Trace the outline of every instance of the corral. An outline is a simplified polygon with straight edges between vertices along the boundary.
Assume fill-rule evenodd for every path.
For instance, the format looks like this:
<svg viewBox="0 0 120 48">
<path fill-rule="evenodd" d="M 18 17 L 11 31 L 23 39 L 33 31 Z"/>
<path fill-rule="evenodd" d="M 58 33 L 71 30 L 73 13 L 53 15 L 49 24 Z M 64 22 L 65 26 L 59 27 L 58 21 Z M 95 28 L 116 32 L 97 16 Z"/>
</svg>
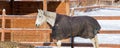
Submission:
<svg viewBox="0 0 120 48">
<path fill-rule="evenodd" d="M 37 9 L 42 9 L 50 11 L 54 11 L 55 13 L 55 11 L 61 14 L 66 14 L 68 15 L 70 11 L 69 12 L 69 8 L 67 8 L 69 5 L 68 6 L 69 2 L 69 1 L 64 2 L 56 1 L 53 2 L 51 1 L 50 0 L 48 5 L 46 5 L 46 0 L 43 1 L 45 2 L 39 1 L 17 1 L 11 0 L 10 2 L 2 1 L 0 1 L 1 2 L 0 5 L 1 3 L 0 10 L 0 21 L 1 19 L 0 24 L 1 24 L 0 28 L 1 27 L 0 31 L 1 41 L 11 41 L 25 43 L 29 43 L 33 44 L 37 46 L 54 46 L 56 45 L 52 42 L 51 41 L 50 35 L 51 31 L 51 30 L 48 24 L 47 23 L 39 28 L 36 28 L 35 26 L 35 22 L 37 11 Z M 120 20 L 120 16 L 94 16 L 94 18 L 96 18 L 98 20 Z M 120 34 L 120 30 L 102 30 L 101 29 L 100 34 Z M 120 47 L 120 44 L 100 44 L 100 47 Z M 73 45 L 77 46 L 86 47 L 90 47 L 93 46 L 89 43 L 76 43 Z M 69 43 L 70 41 L 68 38 L 67 40 L 63 40 L 68 43 L 64 43 L 61 45 L 65 46 L 69 46 L 71 44 Z M 93 7 L 87 7 L 89 8 L 93 8 L 97 7 L 98 8 L 103 8 L 107 6 L 95 6 Z M 3 10 L 2 12 L 3 7 L 4 9 L 5 7 L 6 11 Z M 80 9 L 82 8 L 76 8 L 76 10 Z M 110 6 L 108 7 L 112 7 L 114 6 Z M 55 4 L 54 5 L 54 6 L 51 5 Z M 118 6 L 117 8 L 119 8 Z M 34 4 L 31 4 L 32 3 Z M 35 7 L 32 7 L 33 6 Z"/>
</svg>

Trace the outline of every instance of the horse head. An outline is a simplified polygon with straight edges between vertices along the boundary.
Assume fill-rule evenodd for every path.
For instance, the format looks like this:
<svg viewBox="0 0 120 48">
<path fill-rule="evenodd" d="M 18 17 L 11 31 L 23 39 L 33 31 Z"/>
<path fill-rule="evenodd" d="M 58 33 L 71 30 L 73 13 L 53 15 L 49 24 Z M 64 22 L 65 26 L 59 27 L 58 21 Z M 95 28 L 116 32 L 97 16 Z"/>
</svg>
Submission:
<svg viewBox="0 0 120 48">
<path fill-rule="evenodd" d="M 40 9 L 38 9 L 38 14 L 36 20 L 36 24 L 35 22 L 36 26 L 37 27 L 38 27 L 44 23 L 44 22 L 48 22 L 51 26 L 54 26 L 55 21 L 56 17 L 56 13 L 55 12 L 45 11 L 44 11 Z"/>
<path fill-rule="evenodd" d="M 39 27 L 41 25 L 45 22 L 46 22 L 46 18 L 44 14 L 44 11 L 40 9 L 38 9 L 38 12 L 35 24 L 36 24 L 36 27 Z"/>
</svg>

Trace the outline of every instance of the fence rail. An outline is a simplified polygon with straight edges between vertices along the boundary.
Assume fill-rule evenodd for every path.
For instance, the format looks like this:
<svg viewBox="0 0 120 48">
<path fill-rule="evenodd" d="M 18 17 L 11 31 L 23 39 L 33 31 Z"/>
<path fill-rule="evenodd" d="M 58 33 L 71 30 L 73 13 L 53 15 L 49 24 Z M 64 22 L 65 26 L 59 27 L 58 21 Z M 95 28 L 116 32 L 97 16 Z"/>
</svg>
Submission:
<svg viewBox="0 0 120 48">
<path fill-rule="evenodd" d="M 12 31 L 17 32 L 17 31 L 22 32 L 22 31 L 24 32 L 35 31 L 39 31 L 37 32 L 42 31 L 49 31 L 46 33 L 51 33 L 52 30 L 50 29 L 41 29 L 29 28 L 6 28 L 5 27 L 4 32 L 14 32 Z M 100 34 L 120 34 L 120 30 L 102 30 L 101 29 Z M 0 28 L 0 32 L 2 32 L 2 28 Z"/>
<path fill-rule="evenodd" d="M 36 16 L 26 15 L 6 15 L 5 14 L 4 19 L 36 19 Z M 99 20 L 120 20 L 120 16 L 92 16 L 96 19 Z M 2 15 L 0 15 L 0 19 L 2 19 Z"/>
<path fill-rule="evenodd" d="M 29 31 L 32 31 L 35 32 L 38 31 L 39 32 L 39 31 L 46 31 L 44 33 L 47 33 L 50 34 L 51 33 L 51 29 L 38 29 L 38 28 L 5 28 L 5 21 L 6 19 L 10 19 L 11 21 L 12 19 L 36 19 L 36 16 L 31 16 L 31 15 L 6 15 L 4 10 L 3 10 L 3 14 L 2 15 L 0 15 L 0 18 L 2 20 L 2 28 L 0 28 L 0 33 L 1 33 L 1 41 L 4 41 L 5 38 L 5 34 L 6 32 L 17 32 L 18 31 L 18 32 L 29 32 Z M 95 19 L 97 19 L 97 20 L 120 20 L 120 16 L 94 16 Z M 120 34 L 120 30 L 102 30 L 100 31 L 100 34 Z M 51 46 L 54 46 L 55 44 L 50 42 L 50 43 L 43 42 L 43 43 L 31 43 L 32 44 L 36 45 L 36 46 L 43 46 L 43 45 L 46 45 L 46 46 L 51 43 Z M 100 46 L 105 47 L 107 46 L 108 47 L 114 46 L 114 47 L 120 47 L 120 45 L 119 44 L 116 44 L 114 45 L 114 44 L 100 44 Z M 78 44 L 76 43 L 76 44 L 74 44 L 75 46 L 87 46 L 88 47 L 89 46 L 90 47 L 90 46 L 93 46 L 90 43 L 87 43 L 85 44 L 85 43 L 79 43 Z M 64 43 L 62 44 L 64 46 L 64 45 L 69 46 L 70 45 L 70 43 Z M 28 43 L 30 43 L 29 41 Z M 25 42 L 24 43 L 25 43 Z M 27 42 L 26 43 L 27 43 Z"/>
</svg>

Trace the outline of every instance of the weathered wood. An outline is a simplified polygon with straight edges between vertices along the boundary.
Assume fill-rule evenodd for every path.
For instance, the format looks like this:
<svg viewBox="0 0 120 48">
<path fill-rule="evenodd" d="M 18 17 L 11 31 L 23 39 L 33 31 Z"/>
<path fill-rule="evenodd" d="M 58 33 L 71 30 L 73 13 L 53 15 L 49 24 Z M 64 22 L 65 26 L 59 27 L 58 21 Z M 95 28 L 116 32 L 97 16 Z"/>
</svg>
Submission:
<svg viewBox="0 0 120 48">
<path fill-rule="evenodd" d="M 36 16 L 32 15 L 7 15 L 3 17 L 5 17 L 5 19 L 36 19 Z M 95 19 L 100 20 L 120 20 L 120 16 L 93 16 Z M 0 19 L 2 19 L 2 16 L 0 16 Z"/>
<path fill-rule="evenodd" d="M 4 8 L 2 12 L 3 13 L 2 16 L 2 30 L 1 37 L 1 41 L 4 41 L 5 35 L 5 29 L 4 31 L 5 27 L 5 17 L 4 16 L 6 15 L 5 10 Z"/>
<path fill-rule="evenodd" d="M 69 0 L 65 0 L 66 4 L 66 15 L 69 15 L 70 13 L 70 1 Z"/>
<path fill-rule="evenodd" d="M 102 30 L 101 29 L 100 34 L 120 34 L 120 30 Z"/>
<path fill-rule="evenodd" d="M 100 20 L 120 20 L 120 16 L 93 16 L 95 19 Z"/>
<path fill-rule="evenodd" d="M 28 15 L 7 15 L 3 17 L 5 17 L 5 19 L 36 19 L 36 16 Z M 2 19 L 2 16 L 0 16 L 0 19 Z"/>
<path fill-rule="evenodd" d="M 47 11 L 47 0 L 43 0 L 43 10 Z"/>
<path fill-rule="evenodd" d="M 12 28 L 14 29 L 10 28 L 6 28 L 4 32 L 7 33 L 11 33 L 12 37 L 11 35 L 12 38 L 11 41 L 18 42 L 26 42 L 24 41 L 29 42 L 50 42 L 51 40 L 50 41 L 50 36 L 51 30 L 49 29 L 41 29 L 29 28 L 30 29 L 26 28 L 27 29 L 23 28 Z M 0 30 L 1 32 L 2 30 L 3 29 Z M 8 37 L 8 36 L 7 35 L 7 37 Z"/>
<path fill-rule="evenodd" d="M 24 31 L 25 32 L 34 31 L 32 32 L 39 31 L 47 31 L 47 33 L 51 33 L 51 29 L 41 29 L 29 28 L 5 28 L 5 30 L 4 28 L 5 32 L 13 32 L 11 31 L 18 32 L 16 31 L 20 32 Z M 101 29 L 100 34 L 120 34 L 120 30 L 102 30 Z M 2 31 L 1 27 L 0 29 L 0 33 Z"/>
<path fill-rule="evenodd" d="M 66 16 L 66 3 L 64 2 L 62 2 L 57 6 L 56 11 L 57 13 L 61 14 L 65 14 Z"/>
</svg>

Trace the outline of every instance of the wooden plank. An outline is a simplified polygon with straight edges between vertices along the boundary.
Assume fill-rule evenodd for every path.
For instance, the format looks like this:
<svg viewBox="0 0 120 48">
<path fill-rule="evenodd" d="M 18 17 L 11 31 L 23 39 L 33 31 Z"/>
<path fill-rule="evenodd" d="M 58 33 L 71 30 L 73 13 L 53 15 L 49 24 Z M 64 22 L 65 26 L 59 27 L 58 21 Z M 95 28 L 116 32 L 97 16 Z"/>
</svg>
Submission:
<svg viewBox="0 0 120 48">
<path fill-rule="evenodd" d="M 120 16 L 93 16 L 95 19 L 100 20 L 120 20 Z"/>
<path fill-rule="evenodd" d="M 65 0 L 66 6 L 66 15 L 69 15 L 70 13 L 70 1 L 69 0 Z"/>
<path fill-rule="evenodd" d="M 1 37 L 1 41 L 4 41 L 5 39 L 5 29 L 4 31 L 5 27 L 5 16 L 4 18 L 5 14 L 6 16 L 5 9 L 3 9 L 2 14 L 2 30 Z"/>
<path fill-rule="evenodd" d="M 47 11 L 47 0 L 43 0 L 43 10 Z"/>
<path fill-rule="evenodd" d="M 5 19 L 36 19 L 36 16 L 28 15 L 7 15 L 6 14 Z M 2 16 L 0 16 L 0 19 L 2 19 Z"/>
<path fill-rule="evenodd" d="M 56 11 L 57 13 L 66 15 L 66 3 L 64 1 L 66 0 L 62 0 L 62 2 L 57 6 Z"/>
<path fill-rule="evenodd" d="M 36 16 L 30 15 L 7 15 L 6 14 L 5 19 L 36 19 Z M 98 20 L 120 20 L 120 16 L 91 16 Z M 2 16 L 0 16 L 0 19 L 2 19 Z"/>
<path fill-rule="evenodd" d="M 29 30 L 22 31 L 18 30 L 20 31 L 14 31 L 13 34 L 13 41 L 18 42 L 50 42 L 50 31 L 44 30 L 40 30 L 38 31 L 37 29 L 36 31 L 34 30 L 35 31 L 31 30 L 27 31 Z"/>
<path fill-rule="evenodd" d="M 11 31 L 18 32 L 16 31 L 20 32 L 24 31 L 25 32 L 34 31 L 32 32 L 39 31 L 47 31 L 47 33 L 51 33 L 52 30 L 50 29 L 41 29 L 29 28 L 5 28 L 5 30 L 4 28 L 5 32 L 13 32 Z M 120 34 L 120 30 L 102 30 L 101 29 L 100 34 Z M 0 29 L 0 33 L 2 31 L 1 27 Z"/>
<path fill-rule="evenodd" d="M 120 34 L 120 30 L 102 30 L 101 29 L 100 34 Z"/>
<path fill-rule="evenodd" d="M 47 31 L 44 33 L 51 33 L 51 29 L 41 29 L 29 28 L 7 28 L 6 27 L 5 32 L 14 32 L 12 31 L 17 32 L 23 32 L 21 31 L 27 32 L 32 31 L 34 32 L 39 31 L 37 32 L 42 31 Z"/>
<path fill-rule="evenodd" d="M 85 7 L 79 7 L 81 8 L 77 7 L 79 8 L 74 8 L 74 10 L 86 9 L 86 8 L 90 9 L 95 8 L 100 8 L 102 6 L 87 6 Z"/>
<path fill-rule="evenodd" d="M 101 8 L 120 8 L 120 6 L 101 6 Z"/>
</svg>

